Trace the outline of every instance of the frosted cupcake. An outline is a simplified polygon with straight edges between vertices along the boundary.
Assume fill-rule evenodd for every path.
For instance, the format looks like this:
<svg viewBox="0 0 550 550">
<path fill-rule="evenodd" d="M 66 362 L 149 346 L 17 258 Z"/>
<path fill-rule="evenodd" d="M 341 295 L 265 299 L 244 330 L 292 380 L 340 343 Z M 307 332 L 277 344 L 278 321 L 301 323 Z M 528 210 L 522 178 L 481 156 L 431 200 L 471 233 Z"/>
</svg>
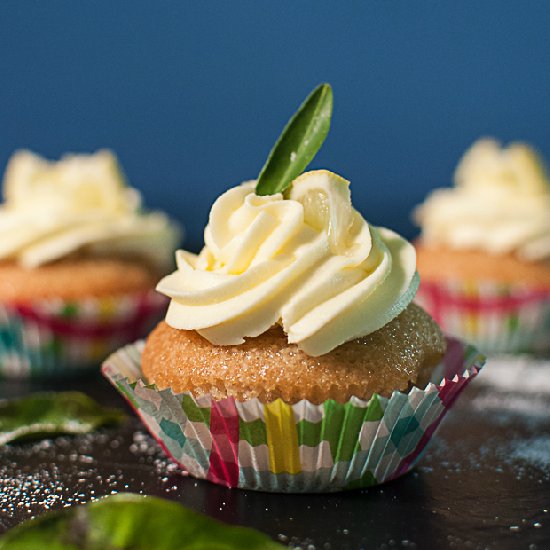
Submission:
<svg viewBox="0 0 550 550">
<path fill-rule="evenodd" d="M 281 194 L 258 196 L 255 192 L 256 182 L 245 183 L 224 193 L 213 205 L 205 235 L 205 247 L 199 256 L 181 250 L 177 254 L 178 271 L 160 281 L 158 290 L 172 299 L 165 319 L 150 336 L 141 361 L 144 375 L 160 388 L 170 387 L 177 392 L 209 393 L 217 398 L 261 399 L 268 402 L 280 398 L 293 403 L 303 399 L 320 403 L 331 398 L 345 403 L 353 396 L 368 400 L 375 393 L 388 396 L 395 390 L 407 391 L 410 385 L 425 386 L 446 348 L 439 327 L 418 307 L 410 304 L 418 284 L 413 246 L 388 229 L 371 227 L 352 206 L 348 182 L 336 174 L 324 171 L 307 172 L 294 180 L 287 199 Z"/>
<path fill-rule="evenodd" d="M 418 300 L 434 317 L 446 332 L 462 337 L 488 352 L 549 352 L 550 348 L 550 183 L 541 161 L 536 152 L 524 144 L 513 144 L 503 149 L 496 141 L 485 139 L 476 142 L 464 156 L 456 170 L 454 189 L 436 189 L 415 212 L 415 217 L 422 230 L 417 246 L 417 261 L 422 280 Z"/>
<path fill-rule="evenodd" d="M 4 202 L 0 207 L 0 376 L 50 375 L 81 371 L 96 365 L 115 348 L 146 333 L 164 311 L 165 304 L 153 290 L 158 278 L 170 269 L 173 252 L 179 240 L 179 228 L 160 213 L 142 211 L 138 191 L 127 186 L 115 157 L 108 151 L 100 151 L 92 155 L 71 155 L 52 163 L 28 151 L 19 151 L 10 158 L 4 177 Z"/>
<path fill-rule="evenodd" d="M 230 486 L 273 491 L 332 491 L 372 485 L 405 473 L 414 464 L 444 414 L 466 383 L 476 374 L 482 360 L 475 351 L 453 342 L 449 346 L 436 323 L 419 307 L 411 303 L 418 285 L 414 246 L 390 230 L 371 226 L 352 205 L 348 181 L 328 170 L 308 171 L 294 178 L 292 163 L 298 153 L 286 155 L 287 144 L 298 120 L 301 128 L 318 88 L 288 125 L 258 180 L 227 190 L 213 205 L 205 232 L 205 247 L 198 256 L 181 250 L 177 254 L 178 271 L 162 279 L 157 288 L 172 300 L 166 316 L 145 342 L 122 349 L 104 364 L 104 372 L 123 393 L 170 456 L 194 476 Z M 279 186 L 280 170 L 290 159 L 290 180 Z M 309 143 L 314 139 L 307 134 L 300 141 Z M 266 181 L 265 172 L 278 175 Z"/>
</svg>

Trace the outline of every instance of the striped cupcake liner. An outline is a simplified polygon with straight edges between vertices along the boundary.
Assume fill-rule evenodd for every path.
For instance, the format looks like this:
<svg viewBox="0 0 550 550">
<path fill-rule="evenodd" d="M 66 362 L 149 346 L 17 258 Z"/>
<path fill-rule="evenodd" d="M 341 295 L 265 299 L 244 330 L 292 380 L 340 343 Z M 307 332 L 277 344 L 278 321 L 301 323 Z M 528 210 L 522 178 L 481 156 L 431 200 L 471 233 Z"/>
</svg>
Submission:
<svg viewBox="0 0 550 550">
<path fill-rule="evenodd" d="M 0 303 L 0 378 L 23 378 L 77 374 L 98 366 L 109 354 L 123 345 L 145 336 L 166 312 L 167 300 L 153 290 L 144 292 L 115 296 L 74 300 L 46 299 L 24 304 Z"/>
<path fill-rule="evenodd" d="M 192 476 L 226 486 L 274 492 L 329 492 L 373 486 L 403 475 L 413 467 L 442 419 L 457 397 L 482 368 L 485 358 L 471 346 L 465 346 L 457 340 L 449 339 L 447 352 L 425 389 L 414 388 L 407 393 L 395 392 L 388 398 L 375 395 L 367 401 L 352 397 L 345 405 L 330 399 L 319 405 L 303 400 L 291 406 L 280 399 L 267 404 L 255 399 L 241 402 L 233 398 L 215 400 L 209 395 L 195 397 L 189 393 L 174 394 L 170 389 L 159 390 L 144 379 L 140 365 L 143 342 L 127 346 L 110 356 L 103 364 L 102 372 L 133 407 L 151 433 L 170 457 Z"/>
<path fill-rule="evenodd" d="M 499 284 L 488 281 L 483 282 L 444 281 L 440 282 L 421 282 L 415 301 L 430 313 L 446 333 L 470 342 L 486 353 L 533 353 L 546 354 L 550 353 L 550 289 L 536 289 L 520 284 Z"/>
</svg>

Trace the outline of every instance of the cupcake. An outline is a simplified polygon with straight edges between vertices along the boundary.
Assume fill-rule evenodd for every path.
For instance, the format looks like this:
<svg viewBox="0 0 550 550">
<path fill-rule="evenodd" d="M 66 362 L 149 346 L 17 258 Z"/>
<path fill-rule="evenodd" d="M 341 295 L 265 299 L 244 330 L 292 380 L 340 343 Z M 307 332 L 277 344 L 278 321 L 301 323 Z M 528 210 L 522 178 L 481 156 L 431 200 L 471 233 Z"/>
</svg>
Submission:
<svg viewBox="0 0 550 550">
<path fill-rule="evenodd" d="M 514 144 L 503 148 L 494 140 L 484 139 L 475 143 L 466 153 L 456 169 L 454 188 L 434 190 L 414 214 L 422 233 L 417 243 L 417 262 L 422 281 L 417 300 L 440 324 L 445 331 L 470 341 L 489 353 L 516 353 L 523 352 L 548 353 L 550 349 L 550 183 L 541 161 L 536 152 L 524 144 Z"/>
<path fill-rule="evenodd" d="M 483 360 L 474 349 L 446 340 L 434 320 L 412 301 L 418 285 L 414 246 L 389 229 L 371 226 L 352 205 L 349 182 L 331 171 L 317 170 L 296 175 L 290 165 L 287 185 L 265 185 L 265 166 L 258 181 L 248 181 L 222 194 L 212 206 L 201 254 L 177 251 L 177 271 L 163 278 L 156 288 L 171 300 L 166 316 L 146 340 L 118 351 L 104 363 L 103 372 L 126 397 L 167 453 L 192 475 L 231 487 L 283 492 L 322 492 L 370 486 L 401 475 L 413 466 L 442 417 L 462 389 L 477 373 Z M 267 162 L 276 164 L 278 170 L 296 157 L 276 152 L 287 149 L 290 133 L 296 142 L 293 121 L 301 121 L 315 91 L 288 125 Z M 300 141 L 310 143 L 313 137 L 306 135 Z"/>
<path fill-rule="evenodd" d="M 18 151 L 8 162 L 3 184 L 5 201 L 0 207 L 0 377 L 67 374 L 79 372 L 96 365 L 116 348 L 146 334 L 164 313 L 167 303 L 153 291 L 158 278 L 171 269 L 173 252 L 179 239 L 179 229 L 161 213 L 143 211 L 138 191 L 127 186 L 116 159 L 110 151 L 100 151 L 91 155 L 69 155 L 56 162 L 50 162 L 28 151 Z"/>
</svg>

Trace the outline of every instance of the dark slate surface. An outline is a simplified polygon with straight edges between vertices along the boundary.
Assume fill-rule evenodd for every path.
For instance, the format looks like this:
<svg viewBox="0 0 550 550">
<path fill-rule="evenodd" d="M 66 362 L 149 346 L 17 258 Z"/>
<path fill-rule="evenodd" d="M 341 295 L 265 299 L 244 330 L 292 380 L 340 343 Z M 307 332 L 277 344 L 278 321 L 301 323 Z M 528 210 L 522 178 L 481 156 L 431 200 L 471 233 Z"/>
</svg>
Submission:
<svg viewBox="0 0 550 550">
<path fill-rule="evenodd" d="M 543 550 L 550 547 L 550 362 L 493 361 L 465 393 L 448 416 L 418 467 L 407 476 L 383 486 L 361 491 L 323 495 L 280 495 L 228 489 L 187 477 L 166 459 L 157 445 L 133 416 L 120 428 L 103 430 L 95 434 L 7 446 L 0 450 L 0 533 L 32 515 L 120 491 L 126 491 L 163 496 L 224 521 L 254 527 L 293 547 L 313 549 L 474 548 Z M 81 389 L 105 404 L 125 407 L 124 401 L 98 376 L 80 380 L 37 382 L 1 382 L 0 397 L 13 397 L 44 389 L 50 390 Z"/>
</svg>

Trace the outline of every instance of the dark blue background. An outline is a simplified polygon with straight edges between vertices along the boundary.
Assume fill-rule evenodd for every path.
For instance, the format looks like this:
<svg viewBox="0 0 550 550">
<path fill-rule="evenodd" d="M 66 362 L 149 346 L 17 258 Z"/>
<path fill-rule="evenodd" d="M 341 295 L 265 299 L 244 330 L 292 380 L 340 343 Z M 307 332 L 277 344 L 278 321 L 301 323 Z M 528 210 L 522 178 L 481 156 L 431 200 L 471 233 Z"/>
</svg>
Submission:
<svg viewBox="0 0 550 550">
<path fill-rule="evenodd" d="M 433 186 L 449 185 L 456 161 L 471 142 L 482 135 L 530 141 L 550 158 L 550 3 L 541 1 L 325 2 L 311 0 L 245 1 L 47 1 L 4 0 L 0 6 L 0 164 L 2 168 L 14 148 L 28 147 L 53 159 L 66 151 L 89 151 L 108 146 L 118 153 L 131 183 L 143 190 L 147 205 L 167 210 L 187 227 L 189 248 L 199 248 L 211 201 L 222 191 L 244 179 L 255 178 L 284 123 L 308 92 L 320 81 L 331 82 L 336 96 L 332 130 L 313 166 L 330 168 L 351 179 L 354 202 L 372 223 L 388 225 L 411 237 L 415 231 L 408 213 Z"/>
</svg>

